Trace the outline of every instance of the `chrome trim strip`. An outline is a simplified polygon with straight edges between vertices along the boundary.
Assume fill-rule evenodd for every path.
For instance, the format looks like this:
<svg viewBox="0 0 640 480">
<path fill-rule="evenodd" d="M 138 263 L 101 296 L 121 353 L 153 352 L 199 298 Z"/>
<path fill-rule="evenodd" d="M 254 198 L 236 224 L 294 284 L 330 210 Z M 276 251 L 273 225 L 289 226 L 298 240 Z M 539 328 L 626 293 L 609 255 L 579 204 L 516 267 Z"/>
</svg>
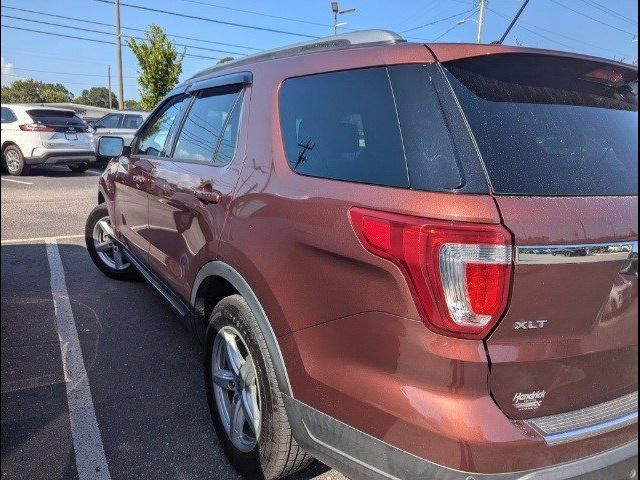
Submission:
<svg viewBox="0 0 640 480">
<path fill-rule="evenodd" d="M 568 432 L 545 436 L 546 435 L 541 434 L 548 445 L 555 445 L 588 438 L 620 429 L 638 422 L 638 413 L 636 412 L 614 420 L 606 422 L 596 425 Z M 529 423 L 529 426 L 535 429 L 534 425 Z"/>
<path fill-rule="evenodd" d="M 638 422 L 638 393 L 637 391 L 613 400 L 589 407 L 560 414 L 526 420 L 524 422 L 544 439 L 547 444 L 554 445 L 592 437 L 620 429 Z"/>
<path fill-rule="evenodd" d="M 620 261 L 637 259 L 638 253 L 638 241 L 630 241 L 626 242 L 604 243 L 565 245 L 534 245 L 520 246 L 516 247 L 516 263 L 523 265 L 568 264 Z"/>
</svg>

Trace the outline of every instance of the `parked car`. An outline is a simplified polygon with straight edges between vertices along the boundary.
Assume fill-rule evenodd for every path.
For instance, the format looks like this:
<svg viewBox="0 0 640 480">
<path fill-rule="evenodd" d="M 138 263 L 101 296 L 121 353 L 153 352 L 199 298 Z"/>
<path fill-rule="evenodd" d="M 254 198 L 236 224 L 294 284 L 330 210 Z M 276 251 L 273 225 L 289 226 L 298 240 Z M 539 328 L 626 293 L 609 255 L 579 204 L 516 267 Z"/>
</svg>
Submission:
<svg viewBox="0 0 640 480">
<path fill-rule="evenodd" d="M 65 164 L 74 172 L 84 172 L 95 159 L 93 140 L 87 124 L 72 111 L 65 109 L 24 104 L 1 104 L 1 142 L 3 166 L 11 175 L 28 175 L 32 166 L 36 165 Z"/>
<path fill-rule="evenodd" d="M 214 425 L 229 460 L 247 478 L 276 479 L 304 467 L 314 457 L 353 478 L 401 479 L 633 478 L 637 468 L 638 345 L 637 256 L 638 234 L 637 69 L 629 65 L 580 55 L 498 45 L 412 44 L 389 32 L 366 30 L 244 58 L 200 72 L 167 95 L 141 127 L 129 148 L 119 137 L 101 137 L 100 153 L 113 158 L 100 179 L 99 203 L 86 222 L 87 249 L 98 268 L 109 277 L 124 279 L 140 275 L 156 288 L 203 343 L 206 392 Z"/>
<path fill-rule="evenodd" d="M 140 111 L 121 111 L 123 112 L 110 113 L 96 121 L 92 122 L 91 126 L 93 130 L 94 140 L 94 144 L 96 148 L 101 137 L 107 135 L 115 135 L 123 138 L 126 145 L 130 145 L 138 128 L 148 116 L 148 112 Z"/>
</svg>

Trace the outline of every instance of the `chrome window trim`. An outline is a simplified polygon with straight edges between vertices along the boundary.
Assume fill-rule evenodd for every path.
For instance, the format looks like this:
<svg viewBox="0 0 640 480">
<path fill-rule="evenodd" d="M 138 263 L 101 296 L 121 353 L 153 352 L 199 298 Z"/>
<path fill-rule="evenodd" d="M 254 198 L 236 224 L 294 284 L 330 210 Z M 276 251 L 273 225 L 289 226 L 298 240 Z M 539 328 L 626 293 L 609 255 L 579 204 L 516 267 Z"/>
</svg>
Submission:
<svg viewBox="0 0 640 480">
<path fill-rule="evenodd" d="M 524 422 L 544 439 L 548 445 L 555 445 L 592 437 L 620 429 L 638 423 L 638 391 L 632 393 L 619 398 L 590 407 L 560 414 L 526 420 Z M 587 423 L 593 418 L 592 424 Z"/>
<path fill-rule="evenodd" d="M 638 258 L 638 241 L 629 241 L 627 242 L 599 243 L 587 244 L 561 245 L 529 245 L 516 247 L 516 263 L 523 265 L 564 264 L 589 263 L 630 260 Z"/>
</svg>

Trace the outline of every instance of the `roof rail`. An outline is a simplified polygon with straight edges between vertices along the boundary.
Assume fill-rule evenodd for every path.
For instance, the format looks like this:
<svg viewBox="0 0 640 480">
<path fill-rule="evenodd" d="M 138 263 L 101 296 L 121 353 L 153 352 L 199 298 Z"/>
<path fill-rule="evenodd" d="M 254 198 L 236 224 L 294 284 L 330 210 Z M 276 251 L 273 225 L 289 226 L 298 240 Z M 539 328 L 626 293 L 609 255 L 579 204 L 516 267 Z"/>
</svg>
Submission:
<svg viewBox="0 0 640 480">
<path fill-rule="evenodd" d="M 380 44 L 393 44 L 407 41 L 403 37 L 393 32 L 386 30 L 377 30 L 365 30 L 321 38 L 309 41 L 286 46 L 233 60 L 201 71 L 189 78 L 186 82 L 190 82 L 195 79 L 213 74 L 217 71 L 233 66 L 240 66 L 253 63 L 321 51 L 334 50 L 358 46 L 362 46 Z"/>
</svg>

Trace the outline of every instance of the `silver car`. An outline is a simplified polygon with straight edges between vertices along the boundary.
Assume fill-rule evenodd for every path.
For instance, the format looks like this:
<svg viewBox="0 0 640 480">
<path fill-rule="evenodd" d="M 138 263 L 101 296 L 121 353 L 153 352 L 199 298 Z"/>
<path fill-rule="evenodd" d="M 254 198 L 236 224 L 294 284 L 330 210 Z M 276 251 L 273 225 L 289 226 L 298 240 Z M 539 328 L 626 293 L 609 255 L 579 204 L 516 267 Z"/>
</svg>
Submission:
<svg viewBox="0 0 640 480">
<path fill-rule="evenodd" d="M 94 144 L 97 152 L 97 147 L 99 140 L 102 136 L 117 136 L 123 138 L 125 145 L 130 145 L 137 130 L 150 113 L 139 111 L 122 111 L 108 114 L 101 118 L 92 125 L 94 132 Z"/>
</svg>

